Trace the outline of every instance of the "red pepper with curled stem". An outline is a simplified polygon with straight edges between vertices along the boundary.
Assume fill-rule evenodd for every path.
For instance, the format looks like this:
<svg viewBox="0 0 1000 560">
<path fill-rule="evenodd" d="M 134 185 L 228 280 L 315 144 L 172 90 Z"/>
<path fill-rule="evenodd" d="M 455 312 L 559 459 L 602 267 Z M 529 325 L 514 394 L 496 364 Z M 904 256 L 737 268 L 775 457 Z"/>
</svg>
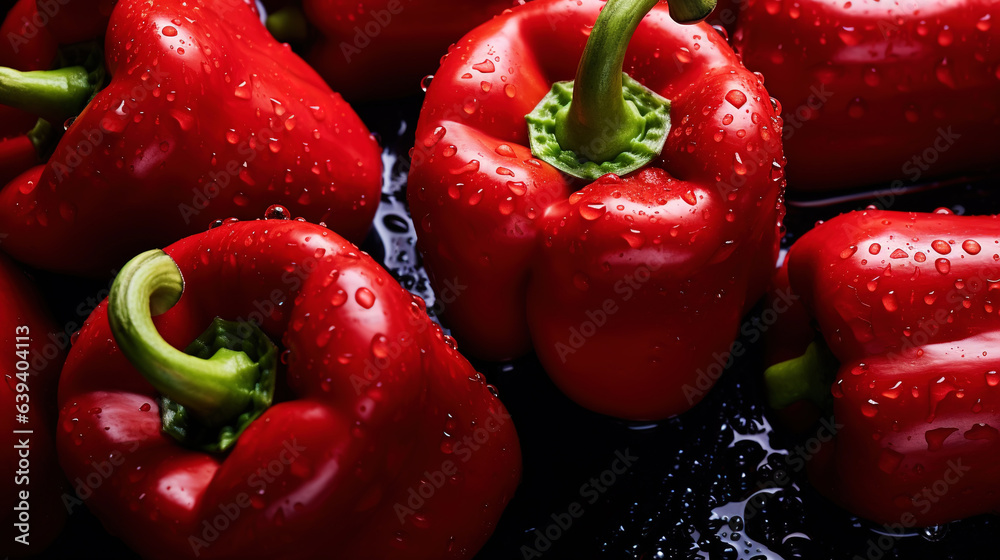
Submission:
<svg viewBox="0 0 1000 560">
<path fill-rule="evenodd" d="M 793 2 L 749 0 L 739 3 L 737 26 L 733 34 L 734 44 L 748 68 L 765 74 L 769 91 L 784 105 L 789 187 L 793 191 L 821 191 L 870 186 L 900 189 L 950 175 L 979 173 L 996 168 L 996 131 L 1000 123 L 1000 29 L 1000 3 L 980 0 L 916 0 L 904 3 L 873 0 L 800 0 Z"/>
<path fill-rule="evenodd" d="M 738 331 L 741 316 L 762 294 L 776 259 L 783 206 L 781 123 L 760 80 L 743 67 L 724 39 L 707 24 L 680 25 L 708 14 L 713 3 L 671 1 L 669 8 L 654 1 L 536 0 L 498 17 L 465 36 L 435 74 L 418 122 L 408 196 L 426 266 L 437 289 L 458 292 L 443 318 L 473 355 L 493 360 L 517 357 L 534 349 L 548 373 L 562 390 L 583 406 L 602 413 L 637 420 L 659 419 L 682 412 L 697 403 L 715 380 L 703 374 L 715 355 L 727 351 Z"/>
<path fill-rule="evenodd" d="M 1000 219 L 996 216 L 956 216 L 945 210 L 930 214 L 866 210 L 839 216 L 820 225 L 800 238 L 788 252 L 788 275 L 791 287 L 818 328 L 815 343 L 800 357 L 774 365 L 764 373 L 771 405 L 780 409 L 807 399 L 833 413 L 833 436 L 808 463 L 809 476 L 816 488 L 852 513 L 879 523 L 930 526 L 997 510 L 1000 505 L 1000 466 L 995 459 L 1000 449 L 1000 270 Z"/>
<path fill-rule="evenodd" d="M 114 461 L 107 478 L 85 502 L 110 530 L 145 558 L 328 558 L 333 550 L 339 558 L 470 559 L 490 535 L 521 477 L 520 451 L 513 422 L 490 388 L 425 312 L 422 300 L 406 291 L 370 257 L 326 228 L 304 222 L 275 220 L 229 223 L 134 258 L 118 275 L 108 299 L 91 314 L 72 349 L 60 380 L 60 463 L 71 479 L 83 478 L 103 461 Z"/>
<path fill-rule="evenodd" d="M 0 384 L 0 428 L 5 437 L 0 455 L 5 478 L 1 517 L 4 554 L 18 557 L 41 554 L 59 534 L 65 522 L 67 511 L 61 498 L 66 485 L 58 464 L 55 446 L 56 416 L 56 389 L 65 354 L 62 347 L 51 342 L 51 336 L 59 332 L 31 281 L 6 257 L 0 255 L 0 293 L 4 299 L 0 310 L 0 342 L 2 346 L 4 383 Z"/>
<path fill-rule="evenodd" d="M 113 9 L 105 40 L 109 86 L 99 91 L 70 126 L 47 163 L 24 174 L 0 191 L 0 229 L 9 235 L 2 248 L 16 258 L 40 268 L 81 274 L 104 275 L 137 252 L 201 230 L 217 218 L 257 216 L 272 203 L 281 203 L 313 221 L 328 221 L 341 233 L 358 242 L 366 235 L 380 198 L 381 166 L 379 147 L 359 118 L 303 61 L 273 39 L 260 22 L 255 7 L 240 0 L 143 2 L 139 0 L 120 0 Z M 80 98 L 88 99 L 93 87 L 86 67 L 71 67 L 29 76 L 6 70 L 0 102 L 16 104 L 39 115 L 72 113 Z"/>
</svg>

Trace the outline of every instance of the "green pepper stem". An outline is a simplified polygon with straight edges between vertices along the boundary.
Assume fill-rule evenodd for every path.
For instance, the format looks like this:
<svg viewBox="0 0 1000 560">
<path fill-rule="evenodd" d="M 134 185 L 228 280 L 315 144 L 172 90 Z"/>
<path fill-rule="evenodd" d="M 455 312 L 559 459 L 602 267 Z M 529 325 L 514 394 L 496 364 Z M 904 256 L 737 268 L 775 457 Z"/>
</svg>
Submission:
<svg viewBox="0 0 1000 560">
<path fill-rule="evenodd" d="M 717 0 L 671 0 L 668 4 L 669 13 L 674 21 L 684 24 L 691 24 L 699 22 L 708 17 L 715 8 L 717 4 Z"/>
<path fill-rule="evenodd" d="M 52 139 L 52 127 L 50 123 L 44 119 L 38 119 L 32 130 L 26 134 L 34 147 L 40 158 L 47 150 L 49 144 Z"/>
<path fill-rule="evenodd" d="M 284 42 L 303 41 L 307 39 L 308 35 L 308 28 L 307 21 L 301 10 L 295 6 L 287 6 L 269 15 L 266 20 L 265 26 L 277 40 Z"/>
<path fill-rule="evenodd" d="M 632 36 L 645 15 L 657 4 L 657 0 L 609 0 L 601 12 L 591 32 L 579 64 L 570 108 L 557 119 L 556 136 L 562 147 L 584 155 L 592 161 L 608 161 L 629 148 L 632 139 L 641 134 L 643 122 L 636 109 L 625 101 L 623 93 L 622 70 L 626 51 Z"/>
<path fill-rule="evenodd" d="M 819 340 L 810 344 L 802 356 L 776 364 L 768 368 L 764 374 L 767 397 L 770 406 L 775 409 L 785 408 L 800 400 L 809 400 L 823 408 L 829 408 L 832 397 L 830 388 L 838 368 L 837 360 L 822 341 Z"/>
<path fill-rule="evenodd" d="M 633 103 L 627 102 L 623 94 L 623 67 L 627 49 L 633 35 L 644 17 L 657 4 L 659 0 L 609 0 L 601 12 L 591 32 L 580 61 L 573 89 L 573 97 L 569 109 L 557 118 L 556 137 L 563 148 L 583 155 L 592 161 L 600 162 L 613 160 L 620 154 L 629 150 L 634 140 L 642 136 L 646 126 L 645 120 Z M 671 0 L 670 5 L 671 15 L 677 20 L 677 12 L 689 20 L 696 14 L 703 18 L 714 8 L 715 0 Z"/>
<path fill-rule="evenodd" d="M 174 261 L 161 250 L 152 250 L 139 255 L 126 264 L 115 279 L 110 292 L 107 311 L 112 333 L 121 351 L 158 392 L 188 409 L 208 425 L 219 425 L 231 420 L 247 408 L 260 373 L 258 366 L 245 353 L 221 348 L 209 359 L 201 359 L 177 350 L 164 340 L 153 323 L 152 316 L 162 314 L 178 301 L 183 291 L 183 278 Z"/>
<path fill-rule="evenodd" d="M 0 104 L 20 109 L 53 122 L 62 123 L 67 119 L 80 113 L 89 101 L 95 90 L 95 75 L 82 66 L 72 66 L 54 70 L 22 72 L 6 67 L 0 67 Z"/>
</svg>

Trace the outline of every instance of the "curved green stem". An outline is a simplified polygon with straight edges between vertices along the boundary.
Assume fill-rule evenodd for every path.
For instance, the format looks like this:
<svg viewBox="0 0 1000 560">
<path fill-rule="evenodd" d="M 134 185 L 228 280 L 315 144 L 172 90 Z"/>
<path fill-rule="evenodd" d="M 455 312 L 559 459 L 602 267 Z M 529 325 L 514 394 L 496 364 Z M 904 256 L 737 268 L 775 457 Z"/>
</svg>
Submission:
<svg viewBox="0 0 1000 560">
<path fill-rule="evenodd" d="M 73 66 L 54 70 L 23 72 L 0 66 L 0 104 L 11 106 L 60 124 L 67 119 L 80 113 L 89 101 L 98 85 L 95 74 L 82 66 Z"/>
<path fill-rule="evenodd" d="M 775 409 L 785 408 L 800 400 L 810 400 L 825 410 L 830 408 L 832 402 L 831 385 L 836 375 L 839 363 L 821 339 L 809 345 L 803 356 L 776 364 L 768 368 L 764 374 L 766 390 L 769 405 Z"/>
<path fill-rule="evenodd" d="M 658 0 L 609 0 L 594 25 L 580 61 L 574 86 L 572 102 L 563 117 L 557 119 L 556 136 L 562 147 L 582 154 L 592 161 L 608 161 L 629 148 L 632 140 L 642 133 L 643 120 L 634 106 L 624 101 L 622 71 L 625 56 L 631 37 L 646 14 L 657 4 Z"/>
<path fill-rule="evenodd" d="M 218 319 L 185 353 L 176 349 L 164 340 L 153 323 L 152 316 L 163 313 L 178 301 L 183 291 L 183 279 L 174 261 L 161 250 L 152 250 L 133 258 L 119 273 L 112 286 L 108 301 L 108 318 L 112 333 L 121 351 L 163 397 L 162 410 L 165 430 L 184 442 L 212 450 L 223 450 L 234 443 L 240 432 L 272 403 L 277 351 L 273 344 L 258 328 L 247 323 L 232 323 Z"/>
</svg>

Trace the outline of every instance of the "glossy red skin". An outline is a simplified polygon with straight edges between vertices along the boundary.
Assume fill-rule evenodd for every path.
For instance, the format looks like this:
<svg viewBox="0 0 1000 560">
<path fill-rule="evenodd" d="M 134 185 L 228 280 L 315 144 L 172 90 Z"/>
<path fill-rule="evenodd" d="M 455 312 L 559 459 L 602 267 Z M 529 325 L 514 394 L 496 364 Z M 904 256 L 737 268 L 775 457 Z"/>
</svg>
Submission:
<svg viewBox="0 0 1000 560">
<path fill-rule="evenodd" d="M 512 0 L 303 0 L 302 5 L 309 22 L 319 29 L 320 38 L 309 50 L 307 60 L 331 85 L 349 99 L 390 98 L 421 94 L 421 78 L 434 72 L 450 45 L 471 29 L 519 2 Z M 378 30 L 377 34 L 363 32 L 366 27 Z M 359 28 L 362 38 L 358 39 Z"/>
<path fill-rule="evenodd" d="M 821 491 L 856 515 L 879 522 L 927 526 L 996 510 L 1000 504 L 1000 436 L 1000 386 L 988 384 L 989 371 L 1000 370 L 1000 290 L 1000 220 L 996 216 L 980 217 L 876 211 L 872 210 L 838 216 L 803 236 L 788 252 L 791 287 L 801 296 L 840 365 L 834 388 L 834 415 L 840 431 L 809 464 L 810 477 Z M 961 476 L 948 464 L 961 462 Z M 967 240 L 975 241 L 980 248 L 977 254 Z M 941 480 L 947 482 L 947 493 L 941 494 Z M 930 497 L 921 495 L 925 488 L 931 489 Z M 948 259 L 947 270 L 939 260 Z"/>
<path fill-rule="evenodd" d="M 35 0 L 18 0 L 6 15 L 0 28 L 0 35 L 3 39 L 0 43 L 0 66 L 12 68 L 23 71 L 44 70 L 49 69 L 56 55 L 57 41 L 48 25 L 40 26 L 36 25 L 36 21 L 49 22 L 48 18 L 44 19 L 36 18 L 36 7 Z"/>
<path fill-rule="evenodd" d="M 763 292 L 778 250 L 778 225 L 783 214 L 780 124 L 757 77 L 743 68 L 722 38 L 706 24 L 683 26 L 670 20 L 665 5 L 658 5 L 639 27 L 626 56 L 625 71 L 671 101 L 672 130 L 662 155 L 645 170 L 623 180 L 605 178 L 571 196 L 582 185 L 530 156 L 524 118 L 557 80 L 573 79 L 586 36 L 603 3 L 598 1 L 550 0 L 532 2 L 479 27 L 463 38 L 436 73 L 418 123 L 408 196 L 426 266 L 445 305 L 445 319 L 472 355 L 494 360 L 515 357 L 534 349 L 556 384 L 579 404 L 599 412 L 629 419 L 659 419 L 685 411 L 702 397 L 685 391 L 713 361 L 712 353 L 726 351 L 737 332 L 741 315 Z M 567 344 L 571 328 L 579 328 L 608 299 L 620 307 L 598 331 L 563 361 L 556 343 Z M 615 286 L 643 266 L 656 270 L 628 299 Z M 595 222 L 582 217 L 579 209 L 603 204 L 605 211 Z M 740 110 L 724 99 L 732 89 L 747 93 Z M 734 171 L 735 153 L 747 167 L 745 176 Z M 684 64 L 674 56 L 683 48 L 693 57 Z"/>
<path fill-rule="evenodd" d="M 312 221 L 326 221 L 338 232 L 357 242 L 365 236 L 379 201 L 381 164 L 378 145 L 353 110 L 286 46 L 278 45 L 260 23 L 254 6 L 240 0 L 148 3 L 141 0 L 121 0 L 114 9 L 106 39 L 106 61 L 112 83 L 98 94 L 70 127 L 47 164 L 34 168 L 9 184 L 0 194 L 0 225 L 9 235 L 3 249 L 20 260 L 49 270 L 105 276 L 136 253 L 202 230 L 216 218 L 260 216 L 270 204 L 280 203 Z M 176 35 L 161 34 L 169 26 Z M 78 149 L 93 156 L 77 156 Z"/>
<path fill-rule="evenodd" d="M 0 457 L 5 470 L 2 522 L 3 552 L 17 557 L 41 553 L 62 530 L 67 514 L 61 497 L 66 488 L 57 460 L 54 440 L 56 413 L 55 398 L 59 372 L 65 357 L 65 349 L 52 335 L 62 334 L 45 311 L 41 298 L 29 281 L 12 261 L 0 254 L 0 291 L 3 301 L 0 311 L 0 343 L 5 354 L 0 368 L 6 381 L 0 385 L 0 405 L 5 413 L 0 416 L 0 427 L 5 439 Z M 28 491 L 30 531 L 28 535 L 29 547 L 13 541 L 21 532 L 14 527 L 20 513 L 13 510 L 21 503 L 20 491 Z M 24 357 L 15 355 L 18 350 L 29 351 L 29 375 L 27 391 L 18 391 L 17 363 Z M 21 450 L 14 447 L 20 444 L 19 438 L 28 438 L 28 467 L 26 484 L 16 479 Z M 16 423 L 17 406 L 27 403 L 29 423 Z M 25 335 L 31 337 L 27 348 L 17 348 L 16 344 L 25 342 L 16 338 Z M 32 430 L 31 434 L 13 434 L 14 430 Z M 27 327 L 28 332 L 18 331 L 17 327 Z"/>
<path fill-rule="evenodd" d="M 1000 40 L 1000 4 L 986 0 L 918 0 L 914 2 L 866 0 L 807 0 L 781 3 L 769 0 L 748 0 L 734 32 L 734 44 L 748 68 L 764 73 L 768 90 L 783 104 L 789 189 L 803 191 L 824 191 L 864 186 L 905 186 L 949 175 L 971 173 L 995 166 L 995 131 L 1000 121 L 1000 49 L 995 48 Z M 941 129 L 961 137 L 934 146 Z"/>
<path fill-rule="evenodd" d="M 483 380 L 428 317 L 419 298 L 412 296 L 368 256 L 325 228 L 305 223 L 272 220 L 229 224 L 177 242 L 166 249 L 184 274 L 185 288 L 178 305 L 154 321 L 166 340 L 182 349 L 216 317 L 249 320 L 260 317 L 260 302 L 268 302 L 274 311 L 261 321 L 262 330 L 286 349 L 288 366 L 278 373 L 278 394 L 286 396 L 247 429 L 227 457 L 185 449 L 161 432 L 155 391 L 119 352 L 109 331 L 105 302 L 90 316 L 68 358 L 59 389 L 62 426 L 58 441 L 62 466 L 72 480 L 92 471 L 90 464 L 120 452 L 120 464 L 86 503 L 110 530 L 146 558 L 194 557 L 188 536 L 202 538 L 203 522 L 220 514 L 220 505 L 237 503 L 241 492 L 254 498 L 227 530 L 198 550 L 200 558 L 329 558 L 332 550 L 341 558 L 469 559 L 486 541 L 518 483 L 521 469 L 519 444 L 513 424 L 500 401 L 491 394 Z M 393 506 L 408 503 L 410 488 L 418 489 L 425 474 L 441 471 L 449 460 L 459 471 L 401 523 Z M 279 457 L 287 441 L 306 449 L 257 494 L 259 480 L 250 477 Z M 498 428 L 474 451 L 462 441 L 487 424 Z M 370 290 L 375 304 L 365 309 L 359 290 Z M 503 419 L 499 425 L 486 421 L 493 413 Z M 377 357 L 384 347 L 389 357 Z"/>
</svg>

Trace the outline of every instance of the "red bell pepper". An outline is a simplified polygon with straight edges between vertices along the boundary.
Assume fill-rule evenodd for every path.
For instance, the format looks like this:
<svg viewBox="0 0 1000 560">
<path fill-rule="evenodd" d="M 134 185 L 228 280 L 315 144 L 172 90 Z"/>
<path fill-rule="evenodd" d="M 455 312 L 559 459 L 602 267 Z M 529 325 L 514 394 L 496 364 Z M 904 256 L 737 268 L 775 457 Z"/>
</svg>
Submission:
<svg viewBox="0 0 1000 560">
<path fill-rule="evenodd" d="M 759 79 L 743 67 L 722 37 L 706 24 L 680 25 L 656 2 L 536 0 L 498 17 L 465 36 L 436 73 L 418 122 L 408 196 L 425 262 L 437 292 L 451 296 L 443 316 L 472 355 L 490 359 L 514 358 L 534 348 L 554 382 L 573 399 L 589 409 L 624 418 L 653 419 L 680 413 L 697 402 L 714 379 L 703 374 L 715 354 L 727 351 L 737 332 L 741 315 L 763 292 L 777 255 L 783 182 L 780 122 Z M 524 118 L 537 107 L 571 117 L 532 113 L 530 134 Z M 567 142 L 545 136 L 545 129 L 567 132 Z M 558 80 L 572 79 L 586 46 L 574 89 Z M 694 5 L 677 1 L 669 7 L 680 12 Z M 694 20 L 712 8 L 692 9 Z M 584 175 L 584 181 L 560 169 Z"/>
<path fill-rule="evenodd" d="M 50 335 L 58 332 L 51 319 L 44 311 L 41 299 L 31 284 L 10 260 L 0 255 L 0 291 L 3 301 L 0 311 L 0 337 L 4 353 L 2 369 L 5 383 L 0 384 L 0 404 L 4 413 L 0 416 L 0 429 L 4 435 L 3 451 L 0 456 L 5 478 L 2 519 L 3 553 L 18 557 L 41 553 L 62 530 L 67 513 L 60 496 L 65 487 L 57 462 L 54 437 L 56 413 L 55 400 L 58 377 L 65 355 L 61 346 L 51 343 Z"/>
<path fill-rule="evenodd" d="M 308 48 L 306 59 L 331 85 L 350 100 L 399 97 L 420 94 L 421 79 L 435 70 L 451 44 L 472 28 L 520 2 L 516 0 L 480 0 L 473 2 L 462 0 L 303 0 L 299 3 L 316 39 Z M 287 9 L 278 11 L 268 19 L 268 27 L 282 40 L 304 32 L 301 11 L 297 18 L 289 19 Z"/>
<path fill-rule="evenodd" d="M 360 241 L 366 234 L 378 203 L 381 178 L 380 150 L 359 118 L 303 61 L 273 40 L 261 23 L 254 7 L 241 0 L 157 2 L 153 7 L 139 0 L 121 0 L 114 9 L 106 37 L 106 62 L 111 84 L 98 93 L 69 128 L 46 165 L 34 168 L 9 184 L 0 194 L 0 229 L 10 234 L 3 249 L 17 258 L 38 267 L 66 272 L 105 275 L 136 252 L 200 230 L 217 218 L 256 216 L 275 201 L 314 221 L 325 220 L 350 239 Z M 5 102 L 21 101 L 37 114 L 65 111 L 68 97 L 88 98 L 86 69 L 72 66 L 44 76 L 49 83 L 37 87 L 21 82 Z M 39 90 L 48 95 L 49 106 L 39 102 Z"/>
<path fill-rule="evenodd" d="M 60 463 L 86 503 L 109 530 L 146 558 L 317 558 L 468 559 L 485 543 L 518 483 L 521 469 L 519 445 L 512 421 L 490 388 L 425 312 L 423 301 L 407 292 L 371 258 L 324 227 L 295 221 L 232 222 L 137 257 L 122 269 L 109 296 L 88 319 L 72 349 L 60 379 Z M 89 484 L 93 472 L 103 472 L 100 484 Z"/>
<path fill-rule="evenodd" d="M 809 463 L 809 475 L 819 490 L 855 514 L 880 523 L 928 526 L 996 510 L 1000 505 L 1000 436 L 1000 373 L 1000 219 L 996 217 L 959 217 L 946 212 L 923 214 L 870 210 L 838 216 L 804 235 L 788 252 L 790 287 L 801 299 L 821 334 L 804 356 L 771 367 L 765 373 L 772 404 L 780 408 L 805 397 L 833 407 L 836 435 Z"/>
<path fill-rule="evenodd" d="M 816 191 L 873 185 L 897 188 L 951 174 L 972 173 L 995 166 L 995 132 L 1000 122 L 1000 12 L 1000 3 L 977 0 L 920 0 L 903 4 L 876 0 L 801 0 L 797 1 L 749 0 L 741 6 L 733 42 L 748 68 L 764 73 L 769 91 L 783 103 L 789 184 L 791 190 Z"/>
</svg>

